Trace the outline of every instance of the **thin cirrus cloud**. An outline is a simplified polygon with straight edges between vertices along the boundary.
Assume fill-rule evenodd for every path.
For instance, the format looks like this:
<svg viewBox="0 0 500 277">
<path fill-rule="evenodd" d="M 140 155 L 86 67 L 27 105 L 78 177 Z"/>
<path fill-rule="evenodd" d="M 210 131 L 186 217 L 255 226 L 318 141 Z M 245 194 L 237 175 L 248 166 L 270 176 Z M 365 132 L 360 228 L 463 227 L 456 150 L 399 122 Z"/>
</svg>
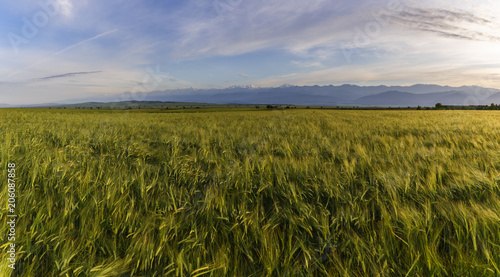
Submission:
<svg viewBox="0 0 500 277">
<path fill-rule="evenodd" d="M 53 58 L 66 52 L 74 48 L 76 48 L 99 38 L 115 32 L 118 30 L 116 29 L 114 30 L 108 31 L 94 36 L 91 38 L 85 39 L 74 44 L 66 47 L 63 49 L 59 50 L 48 57 L 44 57 L 40 60 L 39 60 L 34 63 L 28 65 L 20 70 L 13 72 L 7 76 L 11 77 L 23 72 L 40 64 L 53 60 Z"/>
<path fill-rule="evenodd" d="M 339 13 L 339 10 L 348 8 L 340 1 L 331 2 L 327 1 L 286 1 L 282 0 L 264 1 L 243 1 L 230 12 L 225 13 L 222 17 L 215 15 L 205 18 L 192 19 L 179 29 L 180 35 L 180 42 L 172 54 L 182 57 L 191 58 L 200 56 L 221 55 L 237 55 L 267 49 L 298 49 L 311 48 L 328 41 L 332 41 L 333 35 L 345 30 L 351 20 L 345 15 Z"/>
<path fill-rule="evenodd" d="M 487 41 L 500 41 L 500 37 L 496 34 L 499 27 L 498 23 L 498 19 L 493 18 L 489 19 L 478 16 L 470 12 L 462 11 L 455 11 L 440 9 L 407 8 L 402 12 L 393 16 L 392 19 L 398 24 L 406 28 L 413 29 L 425 32 L 434 33 L 445 37 L 470 40 Z"/>
<path fill-rule="evenodd" d="M 73 1 L 69 0 L 57 0 L 58 4 L 59 2 L 61 12 L 64 16 L 69 17 L 73 16 Z"/>
<path fill-rule="evenodd" d="M 92 71 L 88 72 L 73 72 L 56 75 L 49 76 L 41 78 L 38 79 L 40 80 L 48 80 L 60 78 L 72 77 L 78 75 L 84 75 L 101 73 L 103 71 Z"/>
</svg>

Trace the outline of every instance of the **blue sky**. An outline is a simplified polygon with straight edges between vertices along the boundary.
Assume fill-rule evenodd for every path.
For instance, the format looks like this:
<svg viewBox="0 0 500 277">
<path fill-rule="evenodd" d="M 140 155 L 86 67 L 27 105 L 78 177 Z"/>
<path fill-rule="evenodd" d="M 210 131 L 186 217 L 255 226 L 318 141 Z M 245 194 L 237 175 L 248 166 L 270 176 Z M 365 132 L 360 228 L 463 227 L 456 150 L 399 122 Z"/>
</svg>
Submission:
<svg viewBox="0 0 500 277">
<path fill-rule="evenodd" d="M 348 1 L 326 0 L 240 0 L 176 1 L 130 0 L 126 1 L 64 0 L 20 0 L 0 2 L 0 103 L 19 104 L 48 102 L 69 99 L 118 94 L 128 91 L 152 91 L 191 87 L 200 88 L 221 88 L 236 85 L 277 86 L 286 83 L 301 85 L 338 85 L 346 83 L 361 85 L 409 85 L 421 83 L 457 86 L 472 85 L 500 88 L 500 3 L 495 0 L 435 0 L 431 1 L 393 0 L 358 0 Z"/>
</svg>

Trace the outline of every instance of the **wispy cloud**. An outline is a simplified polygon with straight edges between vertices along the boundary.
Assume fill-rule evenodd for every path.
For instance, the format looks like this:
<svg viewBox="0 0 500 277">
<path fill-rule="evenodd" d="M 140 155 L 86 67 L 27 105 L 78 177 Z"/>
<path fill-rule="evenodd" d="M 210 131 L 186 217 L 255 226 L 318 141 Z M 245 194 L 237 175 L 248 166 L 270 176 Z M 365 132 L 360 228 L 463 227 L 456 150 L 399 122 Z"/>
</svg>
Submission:
<svg viewBox="0 0 500 277">
<path fill-rule="evenodd" d="M 9 78 L 29 69 L 35 66 L 45 62 L 63 53 L 72 49 L 90 42 L 97 39 L 115 32 L 119 30 L 118 29 L 114 29 L 114 30 L 109 31 L 99 34 L 88 39 L 86 39 L 74 44 L 67 47 L 54 53 L 48 57 L 42 59 L 34 63 L 33 63 L 22 69 L 14 72 L 8 75 L 7 77 Z"/>
<path fill-rule="evenodd" d="M 459 10 L 456 11 L 443 9 L 427 9 L 406 7 L 405 10 L 391 17 L 393 21 L 403 27 L 439 35 L 448 38 L 469 40 L 482 41 L 500 41 L 497 31 L 499 27 L 497 18 L 484 18 L 471 12 Z"/>
<path fill-rule="evenodd" d="M 299 67 L 306 68 L 316 68 L 325 66 L 320 62 L 318 61 L 291 61 L 291 65 L 292 64 Z"/>
<path fill-rule="evenodd" d="M 345 10 L 349 9 L 350 5 L 340 2 L 334 3 L 322 0 L 304 1 L 296 1 L 280 0 L 270 1 L 256 0 L 254 1 L 245 1 L 234 10 L 224 15 L 224 20 L 216 20 L 217 17 L 208 17 L 189 20 L 179 30 L 181 34 L 179 43 L 175 48 L 173 54 L 177 56 L 188 58 L 217 55 L 236 55 L 256 51 L 274 48 L 298 51 L 305 48 L 310 49 L 319 45 L 332 44 L 342 33 L 349 36 L 348 27 L 350 22 L 359 20 L 341 13 Z"/>
<path fill-rule="evenodd" d="M 103 71 L 91 71 L 89 72 L 73 72 L 56 75 L 49 76 L 41 78 L 38 79 L 41 80 L 48 80 L 52 79 L 61 78 L 72 77 L 76 75 L 84 75 L 101 73 Z"/>
<path fill-rule="evenodd" d="M 57 0 L 58 3 L 60 7 L 61 13 L 66 17 L 72 17 L 73 15 L 73 4 L 71 0 Z"/>
</svg>

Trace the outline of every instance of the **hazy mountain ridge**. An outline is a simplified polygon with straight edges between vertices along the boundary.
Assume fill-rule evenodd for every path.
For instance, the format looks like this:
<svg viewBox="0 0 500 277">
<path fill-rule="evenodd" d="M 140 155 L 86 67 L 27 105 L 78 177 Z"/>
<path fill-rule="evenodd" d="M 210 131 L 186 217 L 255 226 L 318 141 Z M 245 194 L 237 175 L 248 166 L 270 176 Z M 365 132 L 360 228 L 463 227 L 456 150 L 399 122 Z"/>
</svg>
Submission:
<svg viewBox="0 0 500 277">
<path fill-rule="evenodd" d="M 500 90 L 485 88 L 477 86 L 466 86 L 456 87 L 418 84 L 411 86 L 368 86 L 364 87 L 355 85 L 327 86 L 300 86 L 284 85 L 280 87 L 268 88 L 259 88 L 233 87 L 224 89 L 195 90 L 190 93 L 181 94 L 174 91 L 160 92 L 153 92 L 147 95 L 145 100 L 153 100 L 186 102 L 190 101 L 195 102 L 229 104 L 278 104 L 335 106 L 339 105 L 354 106 L 433 106 L 437 103 L 448 105 L 488 105 L 492 103 L 500 103 Z"/>
<path fill-rule="evenodd" d="M 466 105 L 469 100 L 469 96 L 467 93 L 460 91 L 451 91 L 420 94 L 397 91 L 390 91 L 382 93 L 364 97 L 357 99 L 354 103 L 359 105 L 370 106 L 433 106 L 437 103 L 441 103 L 445 105 Z"/>
<path fill-rule="evenodd" d="M 329 85 L 325 86 L 296 86 L 287 84 L 279 87 L 234 86 L 222 89 L 200 89 L 192 88 L 136 93 L 126 92 L 122 94 L 62 101 L 54 104 L 72 104 L 90 102 L 154 101 L 173 102 L 188 102 L 222 104 L 273 104 L 343 106 L 373 106 L 390 107 L 399 106 L 403 107 L 410 106 L 434 106 L 437 102 L 446 105 L 488 105 L 492 103 L 500 104 L 500 90 L 474 86 L 465 86 L 457 87 L 421 84 L 410 86 L 360 86 L 347 84 L 338 86 Z M 40 105 L 28 105 L 32 106 L 42 106 Z"/>
</svg>

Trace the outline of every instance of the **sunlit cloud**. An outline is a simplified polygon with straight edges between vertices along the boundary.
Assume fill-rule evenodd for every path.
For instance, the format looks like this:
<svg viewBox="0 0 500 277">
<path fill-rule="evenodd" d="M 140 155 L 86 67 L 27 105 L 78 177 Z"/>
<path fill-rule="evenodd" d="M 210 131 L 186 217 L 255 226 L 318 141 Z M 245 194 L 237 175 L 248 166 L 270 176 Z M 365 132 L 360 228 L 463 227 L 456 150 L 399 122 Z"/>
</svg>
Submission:
<svg viewBox="0 0 500 277">
<path fill-rule="evenodd" d="M 57 1 L 60 6 L 61 13 L 66 17 L 72 17 L 73 15 L 73 5 L 72 0 L 57 0 Z"/>
</svg>

